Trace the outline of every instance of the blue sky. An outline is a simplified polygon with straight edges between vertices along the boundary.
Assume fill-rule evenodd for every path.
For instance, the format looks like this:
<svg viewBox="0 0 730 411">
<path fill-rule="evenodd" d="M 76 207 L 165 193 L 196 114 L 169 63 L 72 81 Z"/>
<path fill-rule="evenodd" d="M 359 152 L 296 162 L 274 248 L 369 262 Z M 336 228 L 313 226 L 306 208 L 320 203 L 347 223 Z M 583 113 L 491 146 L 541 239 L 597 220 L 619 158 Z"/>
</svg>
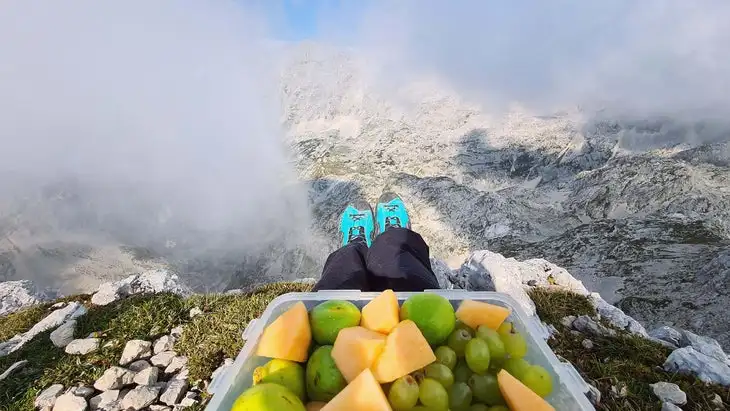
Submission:
<svg viewBox="0 0 730 411">
<path fill-rule="evenodd" d="M 259 0 L 263 11 L 266 16 L 273 35 L 278 39 L 294 41 L 312 39 L 327 35 L 333 35 L 332 31 L 344 28 L 356 28 L 361 16 L 367 5 L 367 1 L 352 0 Z"/>
</svg>

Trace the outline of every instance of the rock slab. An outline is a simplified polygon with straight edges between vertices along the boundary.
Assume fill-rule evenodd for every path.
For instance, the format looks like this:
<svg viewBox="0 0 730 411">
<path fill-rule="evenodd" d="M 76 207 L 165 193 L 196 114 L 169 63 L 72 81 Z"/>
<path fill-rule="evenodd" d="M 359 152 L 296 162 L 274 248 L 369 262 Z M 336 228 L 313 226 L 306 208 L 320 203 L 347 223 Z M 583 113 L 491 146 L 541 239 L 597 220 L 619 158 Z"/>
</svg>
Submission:
<svg viewBox="0 0 730 411">
<path fill-rule="evenodd" d="M 0 317 L 9 314 L 28 306 L 46 301 L 49 297 L 45 292 L 38 290 L 32 282 L 28 280 L 21 280 L 17 281 L 12 281 L 0 282 Z"/>
<path fill-rule="evenodd" d="M 92 303 L 98 305 L 106 305 L 110 303 L 134 294 L 143 293 L 152 293 L 169 292 L 184 296 L 192 294 L 191 289 L 182 283 L 177 275 L 166 270 L 159 269 L 157 270 L 151 270 L 141 274 L 136 274 L 115 282 L 108 282 L 101 284 L 97 291 L 91 298 Z"/>
<path fill-rule="evenodd" d="M 59 348 L 63 348 L 67 346 L 70 342 L 74 340 L 74 332 L 76 324 L 76 320 L 71 319 L 65 322 L 50 334 L 50 339 L 54 345 Z"/>
<path fill-rule="evenodd" d="M 655 395 L 663 402 L 667 402 L 678 405 L 683 405 L 687 403 L 687 397 L 685 392 L 683 392 L 677 384 L 666 382 L 658 382 L 650 385 Z"/>
<path fill-rule="evenodd" d="M 76 355 L 83 355 L 88 354 L 95 351 L 99 348 L 101 340 L 98 338 L 87 338 L 85 339 L 77 339 L 73 340 L 66 346 L 64 350 L 67 354 Z"/>
<path fill-rule="evenodd" d="M 668 357 L 663 366 L 666 371 L 671 372 L 676 372 L 695 375 L 704 382 L 709 383 L 715 383 L 726 386 L 730 386 L 730 367 L 717 359 L 704 354 L 691 347 L 685 347 L 674 350 Z"/>
</svg>

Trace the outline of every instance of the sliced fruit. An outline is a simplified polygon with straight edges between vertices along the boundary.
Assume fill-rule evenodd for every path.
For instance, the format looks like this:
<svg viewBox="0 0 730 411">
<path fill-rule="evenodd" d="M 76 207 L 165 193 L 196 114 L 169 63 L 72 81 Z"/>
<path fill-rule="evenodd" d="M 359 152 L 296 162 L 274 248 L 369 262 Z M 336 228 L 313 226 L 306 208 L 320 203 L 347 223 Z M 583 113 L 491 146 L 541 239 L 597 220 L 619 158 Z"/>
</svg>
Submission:
<svg viewBox="0 0 730 411">
<path fill-rule="evenodd" d="M 345 380 L 335 363 L 331 355 L 332 350 L 332 346 L 319 346 L 310 357 L 306 367 L 306 386 L 309 399 L 316 401 L 329 401 L 347 385 Z"/>
<path fill-rule="evenodd" d="M 424 292 L 409 297 L 403 304 L 400 310 L 400 320 L 412 320 L 421 331 L 429 344 L 436 346 L 441 344 L 447 339 L 454 329 L 455 323 L 454 309 L 449 300 L 442 296 L 432 293 Z"/>
<path fill-rule="evenodd" d="M 377 358 L 382 352 L 386 342 L 386 335 L 358 326 L 342 329 L 339 333 L 332 349 L 332 357 L 343 376 L 349 382 L 356 378 L 363 370 L 371 367 Z"/>
<path fill-rule="evenodd" d="M 338 394 L 323 407 L 321 411 L 393 411 L 381 387 L 370 370 L 366 369 L 351 382 Z"/>
<path fill-rule="evenodd" d="M 341 329 L 360 325 L 361 314 L 358 308 L 352 302 L 341 300 L 330 300 L 319 304 L 312 309 L 309 315 L 312 334 L 315 341 L 321 345 L 330 345 L 334 343 L 338 334 Z"/>
<path fill-rule="evenodd" d="M 306 404 L 306 411 L 321 411 L 322 409 L 326 404 L 325 402 L 314 401 Z"/>
<path fill-rule="evenodd" d="M 303 362 L 307 360 L 309 347 L 311 342 L 311 332 L 307 310 L 305 306 L 302 302 L 298 302 L 290 308 L 265 328 L 259 341 L 257 351 L 257 355 L 265 357 L 282 359 L 299 362 Z"/>
<path fill-rule="evenodd" d="M 455 314 L 457 319 L 474 329 L 481 325 L 485 325 L 493 329 L 497 329 L 506 319 L 510 315 L 510 310 L 504 307 L 499 306 L 487 303 L 470 300 L 463 300 Z"/>
<path fill-rule="evenodd" d="M 511 411 L 555 411 L 555 408 L 553 407 L 537 394 L 531 390 L 516 378 L 504 370 L 501 370 L 497 376 L 500 391 Z"/>
<path fill-rule="evenodd" d="M 386 338 L 386 343 L 381 354 L 371 368 L 376 379 L 381 383 L 387 383 L 426 366 L 437 359 L 422 333 L 413 321 L 406 320 L 399 323 Z"/>
<path fill-rule="evenodd" d="M 294 361 L 278 359 L 272 359 L 266 364 L 255 369 L 253 375 L 253 384 L 257 385 L 261 383 L 272 383 L 281 385 L 287 388 L 299 397 L 302 401 L 306 401 L 305 372 L 302 365 Z"/>
<path fill-rule="evenodd" d="M 289 390 L 281 385 L 269 383 L 263 383 L 252 387 L 243 392 L 234 403 L 231 409 L 233 411 L 244 411 L 248 410 L 267 411 L 307 411 L 299 398 Z"/>
<path fill-rule="evenodd" d="M 392 290 L 384 290 L 381 294 L 371 301 L 362 309 L 361 326 L 370 330 L 384 334 L 388 334 L 399 323 L 399 307 L 397 298 L 395 294 Z"/>
</svg>

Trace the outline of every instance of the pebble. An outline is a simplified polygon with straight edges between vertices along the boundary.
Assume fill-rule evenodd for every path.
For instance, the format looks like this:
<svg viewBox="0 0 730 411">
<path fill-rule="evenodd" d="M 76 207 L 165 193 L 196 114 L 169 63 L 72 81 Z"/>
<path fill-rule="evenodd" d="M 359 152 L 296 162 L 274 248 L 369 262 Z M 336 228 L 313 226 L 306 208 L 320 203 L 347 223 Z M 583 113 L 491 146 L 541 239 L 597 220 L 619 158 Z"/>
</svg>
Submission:
<svg viewBox="0 0 730 411">
<path fill-rule="evenodd" d="M 93 387 L 84 385 L 84 386 L 75 387 L 72 391 L 74 395 L 83 397 L 88 399 L 90 397 L 95 393 L 95 389 Z"/>
<path fill-rule="evenodd" d="M 178 404 L 188 388 L 188 384 L 187 380 L 177 379 L 179 380 L 171 380 L 167 386 L 167 387 L 160 397 L 160 402 L 164 403 L 170 406 Z"/>
<path fill-rule="evenodd" d="M 572 325 L 576 330 L 596 336 L 614 336 L 617 334 L 614 330 L 607 328 L 586 315 L 581 315 L 574 321 Z"/>
<path fill-rule="evenodd" d="M 150 362 L 155 366 L 163 368 L 168 366 L 174 357 L 175 358 L 177 355 L 177 353 L 173 351 L 166 351 L 155 355 L 150 358 Z"/>
<path fill-rule="evenodd" d="M 720 409 L 724 409 L 724 406 L 722 398 L 718 394 L 714 393 L 710 401 L 716 408 Z"/>
<path fill-rule="evenodd" d="M 677 384 L 666 382 L 658 382 L 654 384 L 650 384 L 654 394 L 663 402 L 669 402 L 678 405 L 683 405 L 687 403 L 687 397 L 685 392 L 683 392 Z"/>
<path fill-rule="evenodd" d="M 106 370 L 100 378 L 94 383 L 94 387 L 98 390 L 103 391 L 120 389 L 125 386 L 133 383 L 134 373 L 124 368 L 113 366 Z"/>
<path fill-rule="evenodd" d="M 125 365 L 130 363 L 136 360 L 148 358 L 152 356 L 151 346 L 152 347 L 151 342 L 142 340 L 129 340 L 126 344 L 123 350 L 119 363 L 121 365 Z"/>
<path fill-rule="evenodd" d="M 571 315 L 569 316 L 563 317 L 560 321 L 562 325 L 569 329 L 572 328 L 572 324 L 576 319 L 576 317 Z"/>
<path fill-rule="evenodd" d="M 64 386 L 61 384 L 53 384 L 47 388 L 42 391 L 36 398 L 34 402 L 34 407 L 42 409 L 48 407 L 52 407 L 59 396 L 63 394 Z"/>
<path fill-rule="evenodd" d="M 583 340 L 582 340 L 581 344 L 585 349 L 589 350 L 593 348 L 594 347 L 594 343 L 589 339 L 585 339 Z"/>
<path fill-rule="evenodd" d="M 663 402 L 662 405 L 661 411 L 682 411 L 682 409 L 676 405 L 669 402 Z"/>
<path fill-rule="evenodd" d="M 161 337 L 154 342 L 153 349 L 154 354 L 159 354 L 159 353 L 172 350 L 175 341 L 173 337 L 169 335 L 166 335 Z"/>
<path fill-rule="evenodd" d="M 625 384 L 620 384 L 616 386 L 611 386 L 611 395 L 617 398 L 625 398 L 628 394 L 628 390 Z"/>
<path fill-rule="evenodd" d="M 142 370 L 136 374 L 133 381 L 137 384 L 142 385 L 150 385 L 154 384 L 158 381 L 159 369 L 156 367 L 149 367 Z"/>
<path fill-rule="evenodd" d="M 170 335 L 171 335 L 176 338 L 180 338 L 183 332 L 183 326 L 181 325 L 176 327 L 171 330 Z"/>
<path fill-rule="evenodd" d="M 189 316 L 191 319 L 199 315 L 203 314 L 203 312 L 200 308 L 196 307 L 193 307 L 189 312 Z"/>
<path fill-rule="evenodd" d="M 193 391 L 188 391 L 185 395 L 185 397 L 181 400 L 179 405 L 183 407 L 190 407 L 198 403 L 197 398 L 197 393 Z"/>
<path fill-rule="evenodd" d="M 56 400 L 53 406 L 53 411 L 83 411 L 87 410 L 88 406 L 86 399 L 82 397 L 75 395 L 71 393 L 67 393 L 59 396 Z"/>
<path fill-rule="evenodd" d="M 96 338 L 89 338 L 85 339 L 77 339 L 73 340 L 66 346 L 64 350 L 67 354 L 76 355 L 83 355 L 88 354 L 95 351 L 99 349 L 100 343 L 100 339 Z"/>
<path fill-rule="evenodd" d="M 122 409 L 127 410 L 131 409 L 136 411 L 152 405 L 158 398 L 160 389 L 158 387 L 141 385 L 136 387 L 127 393 L 122 400 L 121 405 L 122 405 Z"/>
</svg>

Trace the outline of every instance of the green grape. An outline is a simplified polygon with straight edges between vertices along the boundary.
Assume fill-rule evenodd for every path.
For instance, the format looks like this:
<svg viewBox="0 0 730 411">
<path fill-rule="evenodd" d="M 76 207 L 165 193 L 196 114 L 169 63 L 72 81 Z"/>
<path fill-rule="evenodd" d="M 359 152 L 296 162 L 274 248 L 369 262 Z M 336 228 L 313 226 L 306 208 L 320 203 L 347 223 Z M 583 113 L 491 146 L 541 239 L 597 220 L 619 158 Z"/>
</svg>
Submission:
<svg viewBox="0 0 730 411">
<path fill-rule="evenodd" d="M 475 374 L 470 377 L 468 384 L 472 390 L 473 396 L 474 399 L 489 405 L 500 405 L 505 404 L 501 394 L 496 376 L 492 374 Z"/>
<path fill-rule="evenodd" d="M 490 365 L 494 368 L 499 368 L 505 360 L 506 354 L 506 349 L 499 334 L 494 330 L 482 325 L 478 327 L 476 337 L 485 341 L 488 346 L 490 354 Z"/>
<path fill-rule="evenodd" d="M 503 368 L 505 370 L 514 377 L 521 380 L 523 375 L 529 369 L 531 365 L 525 360 L 521 358 L 510 358 L 505 361 Z"/>
<path fill-rule="evenodd" d="M 446 366 L 440 363 L 433 363 L 425 367 L 425 374 L 427 378 L 433 379 L 439 382 L 444 388 L 448 389 L 453 385 L 454 381 L 454 376 L 451 370 Z"/>
<path fill-rule="evenodd" d="M 514 327 L 512 323 L 511 322 L 507 322 L 505 321 L 498 327 L 497 332 L 501 335 L 506 334 L 512 331 Z"/>
<path fill-rule="evenodd" d="M 510 411 L 508 407 L 503 405 L 497 405 L 489 408 L 488 411 Z"/>
<path fill-rule="evenodd" d="M 532 365 L 525 370 L 521 378 L 519 378 L 527 387 L 542 397 L 546 397 L 551 393 L 553 388 L 552 377 L 546 369 L 538 365 Z"/>
<path fill-rule="evenodd" d="M 527 343 L 523 336 L 513 328 L 511 332 L 505 334 L 501 334 L 501 338 L 505 349 L 510 358 L 520 358 L 524 357 L 527 353 L 528 348 Z"/>
<path fill-rule="evenodd" d="M 470 387 L 466 383 L 461 382 L 452 384 L 449 390 L 449 411 L 466 411 L 468 410 L 472 400 L 472 393 Z"/>
<path fill-rule="evenodd" d="M 455 326 L 454 330 L 457 330 L 462 329 L 466 331 L 473 337 L 475 336 L 475 330 L 466 324 L 460 321 L 460 320 L 456 320 Z"/>
<path fill-rule="evenodd" d="M 486 342 L 478 338 L 474 338 L 467 343 L 465 351 L 465 355 L 466 363 L 473 372 L 478 373 L 483 373 L 489 368 L 490 360 L 490 354 L 488 346 Z"/>
<path fill-rule="evenodd" d="M 456 364 L 457 360 L 457 356 L 454 350 L 447 346 L 439 346 L 434 353 L 437 359 L 437 362 L 442 364 L 446 366 L 450 369 L 453 370 Z"/>
<path fill-rule="evenodd" d="M 449 400 L 447 390 L 437 381 L 430 378 L 426 378 L 420 383 L 419 392 L 419 399 L 421 404 L 432 409 L 442 411 L 448 411 L 448 404 Z"/>
<path fill-rule="evenodd" d="M 473 373 L 464 360 L 459 360 L 453 370 L 454 378 L 455 382 L 467 382 L 469 378 Z"/>
<path fill-rule="evenodd" d="M 489 411 L 489 409 L 487 405 L 483 404 L 472 404 L 468 410 L 471 411 Z"/>
<path fill-rule="evenodd" d="M 467 331 L 463 329 L 457 329 L 452 332 L 449 336 L 447 340 L 447 344 L 457 355 L 457 357 L 463 357 L 466 345 L 472 338 L 472 335 Z"/>
<path fill-rule="evenodd" d="M 399 378 L 393 382 L 388 392 L 388 400 L 394 411 L 404 411 L 412 409 L 417 404 L 419 396 L 419 386 L 415 379 L 411 375 L 406 375 Z"/>
</svg>

